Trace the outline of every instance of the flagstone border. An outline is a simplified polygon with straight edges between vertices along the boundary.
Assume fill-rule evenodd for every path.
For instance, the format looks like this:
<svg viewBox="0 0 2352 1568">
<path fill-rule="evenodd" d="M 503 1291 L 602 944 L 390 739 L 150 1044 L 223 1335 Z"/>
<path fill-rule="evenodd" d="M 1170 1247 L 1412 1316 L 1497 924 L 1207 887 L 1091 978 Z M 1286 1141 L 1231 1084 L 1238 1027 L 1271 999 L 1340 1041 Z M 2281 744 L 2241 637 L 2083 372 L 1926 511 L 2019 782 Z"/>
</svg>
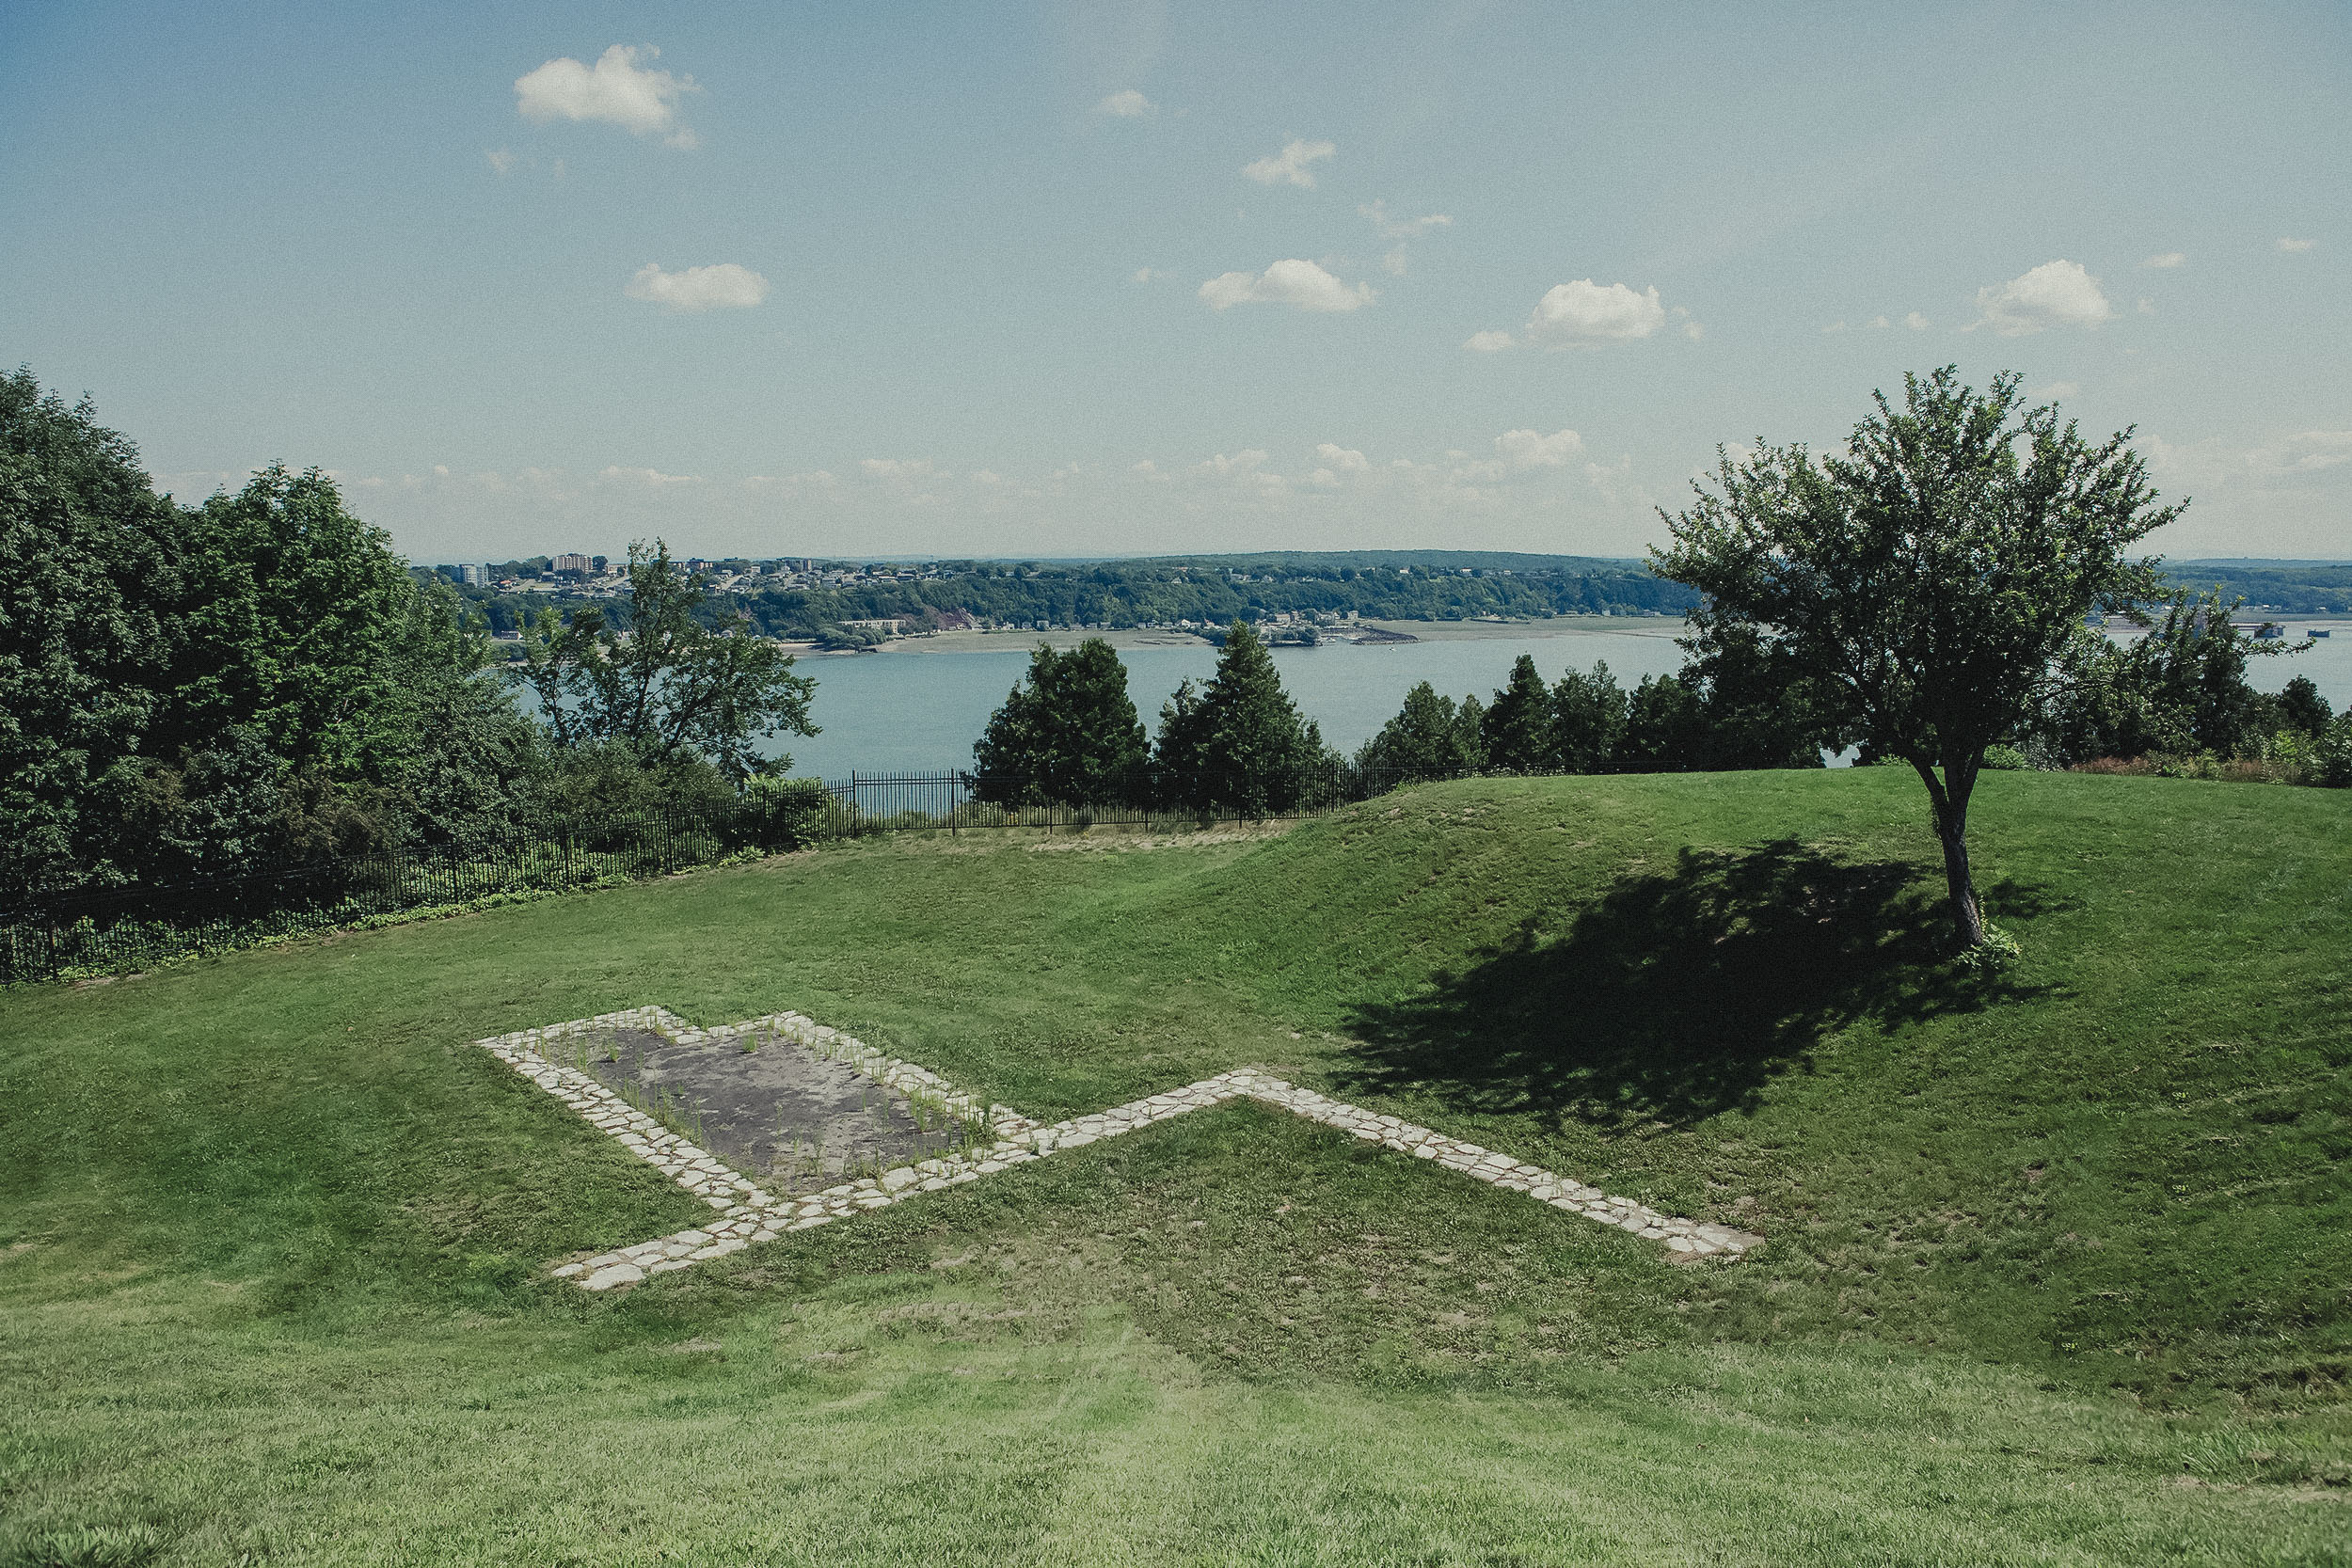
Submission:
<svg viewBox="0 0 2352 1568">
<path fill-rule="evenodd" d="M 598 1292 L 729 1255 L 758 1242 L 838 1221 L 1235 1099 L 1254 1099 L 1391 1149 L 1662 1244 L 1678 1262 L 1711 1257 L 1735 1259 L 1763 1243 L 1764 1237 L 1724 1226 L 1677 1218 L 1470 1143 L 1304 1089 L 1248 1067 L 1109 1109 L 1046 1126 L 962 1091 L 928 1070 L 887 1054 L 797 1013 L 785 1012 L 705 1030 L 659 1007 L 643 1007 L 496 1037 L 476 1042 L 714 1209 L 716 1217 L 705 1225 L 553 1268 L 552 1275 Z M 550 1061 L 540 1045 L 616 1026 L 650 1030 L 681 1044 L 722 1041 L 757 1033 L 780 1034 L 843 1062 L 879 1083 L 988 1129 L 994 1142 L 913 1163 L 803 1196 L 776 1196 L 621 1098 L 594 1075 Z"/>
</svg>

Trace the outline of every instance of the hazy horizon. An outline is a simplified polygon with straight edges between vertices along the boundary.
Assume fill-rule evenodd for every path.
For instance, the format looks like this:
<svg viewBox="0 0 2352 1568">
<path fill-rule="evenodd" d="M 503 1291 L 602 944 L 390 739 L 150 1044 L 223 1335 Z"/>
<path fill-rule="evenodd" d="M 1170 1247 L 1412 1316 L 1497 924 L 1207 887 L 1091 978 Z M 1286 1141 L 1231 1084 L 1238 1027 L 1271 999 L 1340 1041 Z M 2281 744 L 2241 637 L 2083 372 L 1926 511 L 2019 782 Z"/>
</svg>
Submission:
<svg viewBox="0 0 2352 1568">
<path fill-rule="evenodd" d="M 37 3 L 13 10 L 5 76 L 0 354 L 135 438 L 160 483 L 190 500 L 272 460 L 322 467 L 418 562 L 503 559 L 666 536 L 676 554 L 1087 558 L 1360 548 L 1474 549 L 1637 558 L 1721 442 L 1836 440 L 1908 372 L 1955 361 L 1972 382 L 2010 368 L 2099 435 L 2135 422 L 2159 488 L 2195 504 L 2150 546 L 2175 559 L 2338 559 L 2352 551 L 2351 173 L 2324 152 L 2352 119 L 2352 15 L 2338 6 L 1655 9 L 1039 7 L 1020 10 L 522 8 L 376 12 Z"/>
</svg>

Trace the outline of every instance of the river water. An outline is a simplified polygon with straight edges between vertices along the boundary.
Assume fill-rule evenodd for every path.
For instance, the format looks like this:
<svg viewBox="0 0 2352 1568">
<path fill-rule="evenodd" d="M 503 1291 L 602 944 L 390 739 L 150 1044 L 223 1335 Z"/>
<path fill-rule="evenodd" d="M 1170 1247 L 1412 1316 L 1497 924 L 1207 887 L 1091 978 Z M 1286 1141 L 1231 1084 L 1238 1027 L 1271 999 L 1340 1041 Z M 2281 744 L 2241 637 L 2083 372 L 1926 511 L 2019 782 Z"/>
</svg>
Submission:
<svg viewBox="0 0 2352 1568">
<path fill-rule="evenodd" d="M 1425 679 L 1446 696 L 1491 698 L 1521 652 L 1531 654 L 1548 684 L 1568 670 L 1605 661 L 1623 686 L 1681 668 L 1680 622 L 1665 619 L 1564 619 L 1481 637 L 1436 636 L 1405 644 L 1339 643 L 1274 650 L 1281 679 L 1304 714 L 1317 721 L 1327 742 L 1350 754 L 1397 711 L 1407 689 Z M 813 737 L 787 737 L 771 750 L 789 752 L 795 774 L 846 779 L 850 772 L 942 771 L 971 767 L 973 743 L 1025 670 L 1034 639 L 1004 636 L 1002 645 L 933 652 L 928 640 L 912 641 L 871 655 L 803 656 L 795 668 L 818 681 L 813 714 L 822 733 Z M 1148 728 L 1155 731 L 1160 707 L 1184 678 L 1204 681 L 1213 673 L 1218 650 L 1198 644 L 1122 647 L 1131 694 Z M 2297 656 L 2255 659 L 2249 676 L 2261 689 L 2278 690 L 2296 673 L 2308 673 L 2341 712 L 2352 699 L 2352 625 Z M 1076 639 L 1057 634 L 1053 641 L 1065 646 Z"/>
</svg>

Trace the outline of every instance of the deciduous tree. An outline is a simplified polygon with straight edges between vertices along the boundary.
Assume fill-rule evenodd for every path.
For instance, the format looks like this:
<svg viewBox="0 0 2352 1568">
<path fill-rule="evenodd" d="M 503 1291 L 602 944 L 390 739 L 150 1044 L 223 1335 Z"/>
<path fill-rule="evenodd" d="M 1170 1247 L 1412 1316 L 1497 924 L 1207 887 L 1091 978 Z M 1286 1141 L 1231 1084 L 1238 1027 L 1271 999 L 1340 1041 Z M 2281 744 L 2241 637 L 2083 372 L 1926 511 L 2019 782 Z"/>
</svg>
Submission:
<svg viewBox="0 0 2352 1568">
<path fill-rule="evenodd" d="M 1907 379 L 1900 411 L 1882 394 L 1839 455 L 1765 444 L 1748 460 L 1721 459 L 1714 492 L 1700 484 L 1692 508 L 1664 517 L 1672 542 L 1652 554 L 1652 569 L 1708 596 L 1693 617 L 1702 635 L 1745 627 L 1836 702 L 1875 751 L 1912 765 L 1931 798 L 1958 941 L 1970 948 L 1985 940 L 1968 857 L 1967 810 L 1987 747 L 2020 723 L 2058 656 L 2093 608 L 2125 604 L 2153 591 L 2153 562 L 2130 559 L 2128 549 L 2180 510 L 2157 505 L 2127 430 L 2091 443 L 2053 404 L 2022 409 L 2018 374 L 2002 373 L 1979 395 L 1948 368 Z"/>
<path fill-rule="evenodd" d="M 631 749 L 645 766 L 658 768 L 684 754 L 699 755 L 734 780 L 787 769 L 790 758 L 761 759 L 754 742 L 777 734 L 816 735 L 809 710 L 817 683 L 793 672 L 794 659 L 772 641 L 752 636 L 739 615 L 709 626 L 697 615 L 706 595 L 699 583 L 674 569 L 663 542 L 651 548 L 633 543 L 629 551 L 630 611 L 626 631 L 610 626 L 596 607 L 583 608 L 566 624 L 544 610 L 526 638 L 526 664 L 518 675 L 538 696 L 544 720 L 556 745 L 568 749 L 617 742 Z"/>
</svg>

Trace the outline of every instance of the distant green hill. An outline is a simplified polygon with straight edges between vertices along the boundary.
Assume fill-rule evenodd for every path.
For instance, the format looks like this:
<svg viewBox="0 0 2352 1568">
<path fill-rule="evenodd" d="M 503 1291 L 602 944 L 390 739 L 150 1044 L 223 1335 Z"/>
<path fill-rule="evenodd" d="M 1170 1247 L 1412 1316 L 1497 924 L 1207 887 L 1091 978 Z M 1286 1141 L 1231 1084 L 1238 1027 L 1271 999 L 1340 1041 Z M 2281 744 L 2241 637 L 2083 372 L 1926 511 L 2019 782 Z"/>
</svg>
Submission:
<svg viewBox="0 0 2352 1568">
<path fill-rule="evenodd" d="M 2166 571 L 2174 583 L 2204 593 L 2218 587 L 2227 594 L 2245 598 L 2249 609 L 2269 609 L 2292 614 L 2340 614 L 2352 612 L 2352 562 L 2240 559 L 2204 559 L 2166 562 Z"/>
</svg>

